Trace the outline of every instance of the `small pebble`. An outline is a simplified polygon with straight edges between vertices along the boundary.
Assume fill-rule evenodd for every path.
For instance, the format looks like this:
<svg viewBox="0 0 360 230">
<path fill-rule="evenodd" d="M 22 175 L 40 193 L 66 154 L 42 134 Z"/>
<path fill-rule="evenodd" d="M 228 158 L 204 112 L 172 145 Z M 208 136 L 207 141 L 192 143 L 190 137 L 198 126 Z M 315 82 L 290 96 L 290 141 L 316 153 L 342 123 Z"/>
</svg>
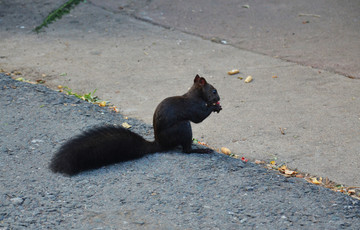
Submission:
<svg viewBox="0 0 360 230">
<path fill-rule="evenodd" d="M 14 198 L 9 199 L 12 200 L 10 201 L 17 205 L 21 205 L 24 201 L 25 200 L 19 197 L 16 197 Z"/>
</svg>

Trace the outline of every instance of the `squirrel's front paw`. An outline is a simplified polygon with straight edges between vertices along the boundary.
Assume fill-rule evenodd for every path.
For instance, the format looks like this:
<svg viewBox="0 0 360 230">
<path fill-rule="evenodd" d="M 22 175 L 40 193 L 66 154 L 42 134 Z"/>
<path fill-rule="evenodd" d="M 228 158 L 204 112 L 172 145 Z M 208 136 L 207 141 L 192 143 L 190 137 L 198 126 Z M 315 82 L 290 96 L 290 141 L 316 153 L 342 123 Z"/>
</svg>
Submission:
<svg viewBox="0 0 360 230">
<path fill-rule="evenodd" d="M 222 108 L 220 104 L 220 102 L 217 102 L 214 106 L 213 111 L 219 113 L 220 111 L 221 109 L 222 111 Z"/>
<path fill-rule="evenodd" d="M 220 111 L 221 109 L 222 111 L 222 107 L 220 106 L 216 107 L 213 111 L 219 113 Z"/>
</svg>

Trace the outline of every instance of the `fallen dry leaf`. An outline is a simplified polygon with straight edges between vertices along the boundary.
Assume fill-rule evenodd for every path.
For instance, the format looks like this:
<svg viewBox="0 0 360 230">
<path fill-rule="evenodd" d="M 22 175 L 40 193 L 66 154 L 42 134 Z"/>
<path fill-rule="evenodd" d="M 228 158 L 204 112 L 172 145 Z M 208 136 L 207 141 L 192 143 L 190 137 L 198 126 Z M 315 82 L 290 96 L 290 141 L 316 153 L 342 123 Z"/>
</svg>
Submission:
<svg viewBox="0 0 360 230">
<path fill-rule="evenodd" d="M 260 160 L 255 160 L 255 164 L 265 164 L 267 162 Z"/>
<path fill-rule="evenodd" d="M 106 105 L 106 101 L 101 101 L 99 104 L 100 107 L 105 107 Z"/>
<path fill-rule="evenodd" d="M 198 144 L 205 146 L 209 146 L 204 142 L 198 141 Z"/>
<path fill-rule="evenodd" d="M 299 17 L 303 16 L 307 16 L 316 17 L 320 18 L 322 16 L 315 14 L 311 14 L 303 13 L 299 13 L 298 15 Z"/>
<path fill-rule="evenodd" d="M 293 175 L 297 174 L 297 172 L 292 170 L 286 169 L 284 172 L 284 174 L 289 175 Z"/>
<path fill-rule="evenodd" d="M 281 172 L 284 172 L 287 168 L 287 166 L 286 165 L 283 165 L 277 169 Z"/>
<path fill-rule="evenodd" d="M 115 112 L 119 112 L 119 108 L 118 110 L 116 106 L 111 106 L 113 107 L 108 107 L 111 109 L 115 111 Z"/>
<path fill-rule="evenodd" d="M 284 129 L 280 127 L 279 128 L 282 135 L 285 135 L 285 127 Z"/>
<path fill-rule="evenodd" d="M 43 84 L 47 81 L 40 79 L 39 79 L 35 81 L 39 84 Z"/>
<path fill-rule="evenodd" d="M 296 171 L 290 170 L 288 169 L 286 165 L 284 165 L 278 168 L 278 170 L 282 173 L 289 176 L 296 175 L 297 173 Z"/>
<path fill-rule="evenodd" d="M 317 178 L 310 178 L 310 182 L 314 184 L 318 185 L 322 183 L 319 179 L 318 181 Z"/>
<path fill-rule="evenodd" d="M 132 126 L 127 123 L 128 122 L 123 122 L 125 123 L 122 123 L 122 126 L 127 129 L 128 129 Z"/>
</svg>

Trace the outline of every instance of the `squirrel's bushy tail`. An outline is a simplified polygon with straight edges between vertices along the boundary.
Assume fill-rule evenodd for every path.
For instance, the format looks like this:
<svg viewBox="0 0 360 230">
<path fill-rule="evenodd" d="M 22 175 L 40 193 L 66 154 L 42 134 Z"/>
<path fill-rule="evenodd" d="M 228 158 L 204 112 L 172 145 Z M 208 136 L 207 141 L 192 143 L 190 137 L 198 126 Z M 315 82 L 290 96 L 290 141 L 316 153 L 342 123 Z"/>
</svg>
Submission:
<svg viewBox="0 0 360 230">
<path fill-rule="evenodd" d="M 54 173 L 61 173 L 69 175 L 73 175 L 85 170 L 94 169 L 107 165 L 143 157 L 147 154 L 161 151 L 161 147 L 155 142 L 149 142 L 139 135 L 121 127 L 111 126 L 104 126 L 102 127 L 94 128 L 87 131 L 66 142 L 54 156 L 51 161 L 50 168 Z"/>
</svg>

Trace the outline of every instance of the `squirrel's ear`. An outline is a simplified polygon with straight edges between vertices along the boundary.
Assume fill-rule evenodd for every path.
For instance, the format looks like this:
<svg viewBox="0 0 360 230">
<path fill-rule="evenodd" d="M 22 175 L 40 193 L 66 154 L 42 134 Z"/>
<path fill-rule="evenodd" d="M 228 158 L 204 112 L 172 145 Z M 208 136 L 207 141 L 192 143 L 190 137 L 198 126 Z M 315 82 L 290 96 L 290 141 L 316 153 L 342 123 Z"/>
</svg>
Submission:
<svg viewBox="0 0 360 230">
<path fill-rule="evenodd" d="M 199 85 L 203 86 L 208 83 L 206 82 L 205 78 L 201 77 L 197 74 L 195 77 L 194 82 L 194 83 L 198 83 Z"/>
<path fill-rule="evenodd" d="M 205 79 L 206 78 L 201 77 L 199 81 L 199 84 L 202 86 L 206 85 L 207 83 Z"/>
<path fill-rule="evenodd" d="M 194 83 L 196 83 L 200 80 L 200 76 L 197 74 L 194 79 Z"/>
</svg>

